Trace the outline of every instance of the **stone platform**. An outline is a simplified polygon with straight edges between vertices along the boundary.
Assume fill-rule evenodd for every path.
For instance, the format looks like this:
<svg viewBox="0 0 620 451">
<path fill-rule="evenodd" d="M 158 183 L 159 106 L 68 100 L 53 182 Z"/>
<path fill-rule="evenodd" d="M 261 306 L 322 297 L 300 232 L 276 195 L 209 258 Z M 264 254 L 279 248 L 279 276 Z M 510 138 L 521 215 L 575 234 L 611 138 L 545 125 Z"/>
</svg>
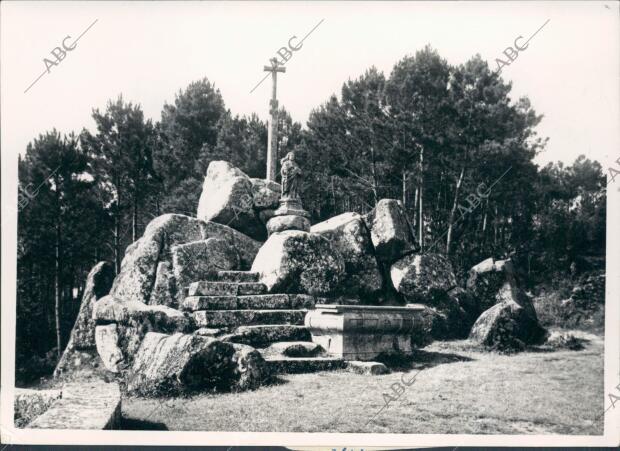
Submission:
<svg viewBox="0 0 620 451">
<path fill-rule="evenodd" d="M 305 325 L 311 333 L 312 341 L 321 345 L 331 356 L 349 360 L 369 361 L 384 353 L 397 352 L 407 354 L 412 352 L 411 340 L 412 332 L 418 327 L 422 325 L 421 315 L 424 310 L 424 306 L 416 304 L 410 304 L 405 307 L 333 305 L 317 305 L 315 310 L 309 312 L 305 318 Z"/>
</svg>

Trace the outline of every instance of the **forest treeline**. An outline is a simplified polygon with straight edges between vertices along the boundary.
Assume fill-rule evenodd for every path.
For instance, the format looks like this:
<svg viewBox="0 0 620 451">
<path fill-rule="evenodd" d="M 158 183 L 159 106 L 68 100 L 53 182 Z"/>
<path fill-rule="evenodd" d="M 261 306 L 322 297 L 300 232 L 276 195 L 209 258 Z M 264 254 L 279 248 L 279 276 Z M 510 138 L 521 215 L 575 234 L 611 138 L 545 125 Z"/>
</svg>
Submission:
<svg viewBox="0 0 620 451">
<path fill-rule="evenodd" d="M 533 282 L 567 270 L 583 258 L 605 255 L 605 176 L 599 163 L 580 156 L 570 167 L 559 163 L 538 167 L 533 161 L 547 142 L 534 131 L 542 116 L 536 113 L 527 98 L 512 99 L 510 83 L 505 83 L 478 55 L 455 67 L 429 47 L 397 62 L 388 77 L 373 67 L 357 78 L 344 83 L 340 94 L 332 96 L 312 111 L 304 128 L 282 109 L 279 121 L 279 156 L 293 149 L 304 172 L 303 201 L 314 223 L 346 211 L 368 212 L 381 197 L 401 199 L 423 250 L 448 254 L 460 276 L 472 265 L 485 258 L 511 256 Z M 267 124 L 254 115 L 239 117 L 226 108 L 222 94 L 205 78 L 176 93 L 173 103 L 163 105 L 160 121 L 146 120 L 140 106 L 120 96 L 110 101 L 104 111 L 92 110 L 96 128 L 63 135 L 55 130 L 43 132 L 31 142 L 19 160 L 18 269 L 17 292 L 17 361 L 41 363 L 41 355 L 56 358 L 65 345 L 80 304 L 86 275 L 94 264 L 104 259 L 113 262 L 118 272 L 125 248 L 139 237 L 150 220 L 163 213 L 195 214 L 207 165 L 214 160 L 227 160 L 253 177 L 265 177 L 267 138 Z"/>
</svg>

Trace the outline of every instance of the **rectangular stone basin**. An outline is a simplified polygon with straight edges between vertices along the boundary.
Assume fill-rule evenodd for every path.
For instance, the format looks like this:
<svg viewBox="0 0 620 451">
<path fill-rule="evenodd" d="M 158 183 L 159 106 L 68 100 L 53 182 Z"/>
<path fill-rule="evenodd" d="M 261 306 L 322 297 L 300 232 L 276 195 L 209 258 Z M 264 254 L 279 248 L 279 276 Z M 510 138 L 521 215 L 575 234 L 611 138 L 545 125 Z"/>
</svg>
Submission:
<svg viewBox="0 0 620 451">
<path fill-rule="evenodd" d="M 315 309 L 306 314 L 304 323 L 311 333 L 312 341 L 321 345 L 331 355 L 348 360 L 374 360 L 380 353 L 399 352 L 407 354 L 412 353 L 411 340 L 412 332 L 418 327 L 422 326 L 421 315 L 425 306 L 417 304 L 409 304 L 405 307 L 376 306 L 332 305 L 317 305 Z"/>
</svg>

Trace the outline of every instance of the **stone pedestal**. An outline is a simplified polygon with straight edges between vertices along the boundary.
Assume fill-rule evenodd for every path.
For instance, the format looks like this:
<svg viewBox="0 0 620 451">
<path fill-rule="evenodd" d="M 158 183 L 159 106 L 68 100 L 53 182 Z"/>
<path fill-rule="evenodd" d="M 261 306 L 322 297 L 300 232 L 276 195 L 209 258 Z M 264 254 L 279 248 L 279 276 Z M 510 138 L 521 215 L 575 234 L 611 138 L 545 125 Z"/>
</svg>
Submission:
<svg viewBox="0 0 620 451">
<path fill-rule="evenodd" d="M 287 230 L 299 230 L 309 232 L 310 230 L 309 212 L 303 209 L 300 199 L 296 198 L 289 198 L 285 197 L 280 199 L 278 209 L 276 209 L 273 216 L 268 221 L 266 225 L 269 236 L 270 234 Z"/>
<path fill-rule="evenodd" d="M 423 305 L 411 304 L 406 307 L 361 306 L 341 305 L 318 305 L 315 310 L 308 312 L 305 318 L 305 326 L 310 330 L 312 341 L 319 344 L 332 355 L 348 360 L 374 360 L 380 353 L 399 352 L 407 354 L 412 353 L 411 340 L 412 334 L 416 327 L 422 327 L 421 313 L 425 310 Z"/>
</svg>

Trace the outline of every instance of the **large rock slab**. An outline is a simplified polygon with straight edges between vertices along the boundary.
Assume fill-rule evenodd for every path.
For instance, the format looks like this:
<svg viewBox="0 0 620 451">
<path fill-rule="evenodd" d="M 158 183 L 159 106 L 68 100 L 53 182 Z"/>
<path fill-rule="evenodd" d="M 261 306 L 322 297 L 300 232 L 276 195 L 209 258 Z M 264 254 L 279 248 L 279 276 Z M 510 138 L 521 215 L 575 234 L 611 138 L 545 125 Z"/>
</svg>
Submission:
<svg viewBox="0 0 620 451">
<path fill-rule="evenodd" d="M 179 334 L 169 335 L 151 332 L 145 336 L 136 355 L 132 366 L 127 378 L 127 387 L 128 391 L 148 396 L 165 394 L 169 395 L 202 390 L 222 390 L 229 389 L 238 376 L 235 372 L 237 364 L 232 360 L 236 349 L 229 343 L 225 343 L 213 338 L 196 335 Z"/>
<path fill-rule="evenodd" d="M 259 348 L 263 348 L 274 342 L 283 341 L 309 341 L 311 338 L 310 332 L 306 327 L 294 325 L 265 325 L 243 326 L 238 327 L 234 333 L 222 337 L 222 341 L 228 341 L 234 343 L 247 344 Z"/>
<path fill-rule="evenodd" d="M 282 215 L 280 216 L 274 216 L 270 219 L 268 221 L 266 225 L 267 229 L 269 235 L 288 230 L 297 230 L 309 232 L 311 228 L 311 225 L 309 219 L 303 216 L 295 215 Z"/>
<path fill-rule="evenodd" d="M 111 288 L 114 277 L 114 269 L 112 264 L 108 262 L 100 262 L 92 268 L 87 277 L 84 291 L 79 312 L 68 343 L 54 372 L 54 378 L 66 377 L 83 371 L 91 373 L 99 363 L 96 353 L 92 352 L 95 348 L 95 321 L 92 317 L 93 305 L 100 298 L 107 295 Z"/>
<path fill-rule="evenodd" d="M 404 256 L 413 252 L 417 251 L 418 248 L 412 228 L 407 219 L 403 208 L 399 201 L 392 199 L 381 199 L 372 211 L 365 216 L 365 221 L 370 231 L 372 243 L 375 249 L 375 254 L 378 260 L 390 264 Z"/>
<path fill-rule="evenodd" d="M 312 233 L 325 237 L 331 242 L 332 246 L 340 252 L 344 260 L 346 276 L 342 282 L 341 288 L 342 292 L 362 295 L 373 294 L 382 288 L 383 282 L 369 232 L 363 220 L 362 216 L 356 213 L 344 213 L 325 221 L 314 225 L 311 229 Z"/>
<path fill-rule="evenodd" d="M 395 289 L 406 297 L 409 302 L 418 302 L 425 303 L 425 300 L 435 295 L 437 292 L 444 293 L 456 287 L 457 283 L 455 275 L 450 262 L 446 257 L 438 254 L 429 253 L 421 255 L 408 255 L 399 260 L 391 266 L 390 273 L 393 285 Z"/>
<path fill-rule="evenodd" d="M 27 426 L 30 422 L 44 413 L 56 400 L 60 399 L 62 394 L 61 390 L 39 390 L 16 388 L 14 400 L 14 420 L 16 427 L 21 428 Z"/>
<path fill-rule="evenodd" d="M 171 250 L 175 278 L 177 286 L 184 287 L 195 281 L 207 279 L 215 277 L 217 271 L 224 270 L 231 270 L 239 268 L 239 256 L 236 250 L 228 244 L 228 242 L 220 238 L 208 238 L 210 239 L 183 244 L 173 246 Z"/>
<path fill-rule="evenodd" d="M 268 292 L 304 293 L 315 295 L 324 295 L 336 292 L 345 275 L 345 267 L 343 257 L 331 244 L 326 238 L 315 234 L 299 231 L 286 231 L 272 235 L 264 244 L 256 257 L 252 266 L 252 271 L 260 273 L 260 281 L 267 286 Z"/>
<path fill-rule="evenodd" d="M 49 429 L 69 429 L 92 430 L 117 429 L 120 427 L 121 415 L 121 394 L 118 384 L 98 381 L 64 384 L 62 391 L 62 398 L 54 402 L 46 412 L 29 424 L 28 428 Z"/>
<path fill-rule="evenodd" d="M 224 161 L 212 161 L 209 165 L 202 189 L 197 212 L 197 216 L 201 219 L 231 226 L 236 229 L 255 239 L 264 239 L 266 235 L 265 227 L 259 219 L 253 207 L 254 203 L 253 185 L 249 177 L 239 169 Z"/>
</svg>

